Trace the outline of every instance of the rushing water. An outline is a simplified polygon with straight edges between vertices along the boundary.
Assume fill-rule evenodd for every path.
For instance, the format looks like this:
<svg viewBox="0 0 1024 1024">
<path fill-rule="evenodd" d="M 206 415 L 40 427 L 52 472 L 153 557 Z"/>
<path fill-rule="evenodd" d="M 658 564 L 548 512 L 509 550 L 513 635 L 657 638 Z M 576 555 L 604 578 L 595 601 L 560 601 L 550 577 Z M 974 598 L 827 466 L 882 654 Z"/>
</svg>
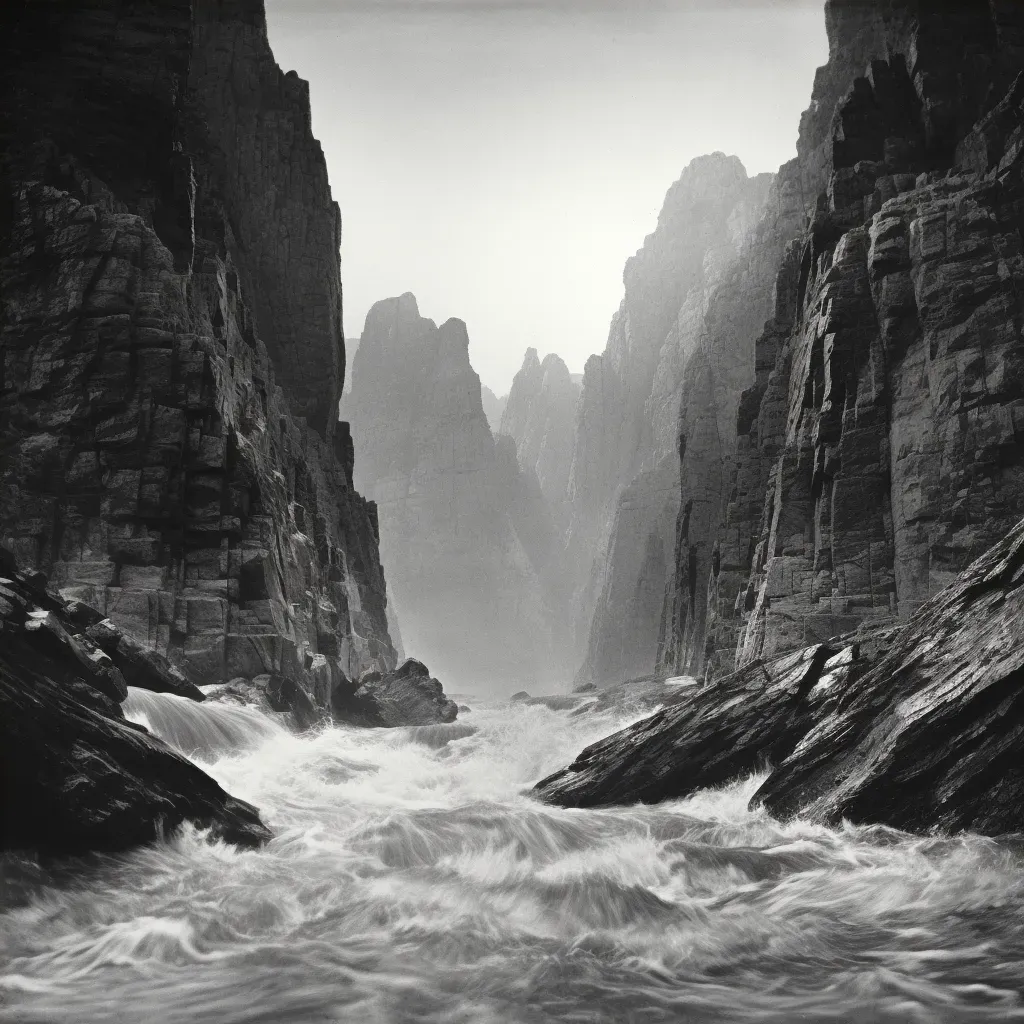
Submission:
<svg viewBox="0 0 1024 1024">
<path fill-rule="evenodd" d="M 246 852 L 207 843 L 194 830 L 148 849 L 57 870 L 9 860 L 5 867 L 6 910 L 0 917 L 0 1021 L 22 1024 L 45 1021 L 185 1022 L 520 1022 L 789 1021 L 916 1022 L 1024 1019 L 1024 858 L 1015 845 L 978 839 L 924 840 L 877 829 L 831 831 L 800 822 L 783 825 L 745 807 L 756 780 L 669 805 L 594 811 L 561 810 L 537 804 L 523 790 L 624 721 L 529 705 L 479 707 L 453 725 L 401 730 L 332 730 L 303 739 L 241 709 L 250 726 L 231 736 L 234 753 L 197 755 L 228 790 L 258 805 L 277 836 L 264 851 Z M 141 699 L 131 709 L 184 748 L 201 749 L 206 717 L 239 724 L 231 709 L 204 707 L 190 727 L 168 710 L 168 698 Z"/>
</svg>

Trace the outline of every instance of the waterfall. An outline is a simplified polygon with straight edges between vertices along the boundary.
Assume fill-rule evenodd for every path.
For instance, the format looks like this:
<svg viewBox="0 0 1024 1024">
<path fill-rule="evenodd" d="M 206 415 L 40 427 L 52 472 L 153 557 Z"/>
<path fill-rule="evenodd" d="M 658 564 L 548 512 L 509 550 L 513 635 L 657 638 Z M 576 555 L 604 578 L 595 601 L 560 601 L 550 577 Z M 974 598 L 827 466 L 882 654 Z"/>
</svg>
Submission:
<svg viewBox="0 0 1024 1024">
<path fill-rule="evenodd" d="M 129 686 L 129 696 L 121 706 L 127 719 L 147 727 L 152 733 L 186 756 L 208 759 L 230 752 L 250 749 L 286 732 L 283 727 L 255 708 L 210 701 L 200 703 L 173 694 L 153 692 Z"/>
</svg>

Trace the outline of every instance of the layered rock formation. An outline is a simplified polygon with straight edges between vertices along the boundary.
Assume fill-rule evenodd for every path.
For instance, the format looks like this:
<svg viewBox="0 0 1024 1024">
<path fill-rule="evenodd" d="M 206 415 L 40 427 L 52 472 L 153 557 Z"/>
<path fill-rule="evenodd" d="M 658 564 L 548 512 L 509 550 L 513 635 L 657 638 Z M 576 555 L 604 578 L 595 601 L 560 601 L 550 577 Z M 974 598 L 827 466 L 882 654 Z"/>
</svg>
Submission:
<svg viewBox="0 0 1024 1024">
<path fill-rule="evenodd" d="M 100 617 L 74 602 L 67 604 L 48 591 L 41 574 L 19 572 L 9 554 L 0 548 L 0 849 L 30 849 L 49 855 L 120 850 L 170 834 L 185 820 L 209 830 L 211 837 L 252 848 L 272 837 L 252 806 L 227 794 L 204 772 L 139 726 L 126 720 L 120 706 L 129 693 L 125 680 L 161 692 L 174 691 L 175 673 L 152 651 L 144 658 L 130 645 L 112 644 L 110 656 L 92 638 Z M 109 641 L 117 632 L 108 623 L 102 631 Z"/>
<path fill-rule="evenodd" d="M 568 485 L 573 453 L 576 409 L 581 387 L 573 381 L 565 364 L 560 357 L 551 353 L 541 362 L 535 348 L 528 348 L 523 364 L 514 379 L 501 418 L 500 433 L 514 438 L 519 465 L 535 473 L 541 491 L 561 533 L 567 529 L 571 514 L 571 506 L 568 500 Z"/>
<path fill-rule="evenodd" d="M 770 305 L 770 292 L 760 281 L 774 279 L 775 238 L 758 244 L 752 234 L 773 183 L 769 174 L 749 179 L 739 159 L 718 153 L 693 161 L 667 195 L 657 228 L 624 269 L 625 298 L 612 323 L 605 352 L 587 361 L 578 409 L 570 484 L 572 519 L 569 535 L 570 562 L 583 570 L 576 589 L 577 647 L 584 661 L 577 682 L 603 684 L 650 673 L 655 667 L 666 585 L 674 572 L 680 485 L 678 413 L 684 395 L 692 398 L 693 434 L 700 434 L 699 454 L 682 470 L 715 496 L 719 488 L 706 471 L 719 472 L 731 449 L 731 427 L 739 394 L 753 377 L 752 345 Z M 702 518 L 713 498 L 691 494 L 691 520 Z"/>
<path fill-rule="evenodd" d="M 459 707 L 445 696 L 441 682 L 431 676 L 426 666 L 415 659 L 408 659 L 394 671 L 383 675 L 375 672 L 368 673 L 361 679 L 358 687 L 349 692 L 340 687 L 335 691 L 333 708 L 336 718 L 351 724 L 367 727 L 421 726 L 453 723 L 458 715 Z"/>
<path fill-rule="evenodd" d="M 968 830 L 990 835 L 1019 832 L 1024 825 L 1024 780 L 1021 775 L 1021 709 L 1024 702 L 1024 524 L 1022 520 L 996 545 L 968 567 L 950 586 L 920 607 L 905 625 L 875 628 L 765 661 L 757 660 L 682 702 L 586 749 L 573 764 L 538 784 L 538 795 L 565 806 L 595 806 L 676 798 L 773 767 L 752 801 L 780 817 L 801 813 L 829 824 L 876 823 L 911 831 Z"/>
<path fill-rule="evenodd" d="M 816 76 L 812 104 L 801 124 L 798 159 L 779 173 L 790 194 L 799 193 L 812 216 L 787 248 L 776 280 L 773 315 L 756 343 L 756 381 L 738 403 L 736 457 L 723 479 L 724 506 L 694 528 L 684 483 L 673 586 L 667 608 L 661 667 L 667 672 L 707 669 L 713 673 L 842 633 L 862 622 L 904 619 L 1010 527 L 1022 507 L 1020 331 L 1020 169 L 1017 163 L 1021 89 L 1011 87 L 1024 62 L 1024 16 L 1014 4 L 923 5 L 908 2 L 876 7 L 834 0 L 826 10 L 831 49 L 829 64 Z M 684 463 L 694 452 L 683 407 Z"/>
<path fill-rule="evenodd" d="M 408 653 L 429 663 L 447 683 L 466 690 L 506 690 L 519 685 L 558 685 L 565 676 L 561 615 L 549 583 L 556 536 L 535 478 L 519 470 L 513 440 L 493 437 L 483 411 L 479 378 L 470 365 L 466 324 L 451 319 L 440 327 L 420 316 L 415 297 L 408 294 L 377 303 L 369 312 L 353 369 L 353 389 L 342 407 L 361 443 L 354 476 L 360 488 L 375 500 L 379 513 L 381 549 Z"/>
<path fill-rule="evenodd" d="M 46 571 L 63 592 L 91 604 L 201 684 L 274 672 L 286 675 L 327 709 L 332 687 L 368 669 L 393 667 L 374 507 L 352 489 L 352 436 L 336 415 L 344 372 L 338 249 L 340 225 L 320 147 L 310 133 L 307 87 L 273 61 L 260 0 L 115 7 L 98 0 L 88 3 L 19 3 L 5 9 L 5 102 L 2 114 L 4 217 L 0 240 L 5 308 L 2 341 L 0 538 L 24 564 Z"/>
</svg>

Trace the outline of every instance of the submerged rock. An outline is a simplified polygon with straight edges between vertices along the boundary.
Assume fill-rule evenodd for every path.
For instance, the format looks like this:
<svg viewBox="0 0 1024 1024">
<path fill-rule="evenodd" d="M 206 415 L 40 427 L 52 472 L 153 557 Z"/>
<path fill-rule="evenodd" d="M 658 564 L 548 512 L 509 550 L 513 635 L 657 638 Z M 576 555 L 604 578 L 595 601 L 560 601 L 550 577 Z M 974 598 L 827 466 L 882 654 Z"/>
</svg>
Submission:
<svg viewBox="0 0 1024 1024">
<path fill-rule="evenodd" d="M 458 706 L 444 694 L 442 684 L 430 675 L 426 665 L 414 659 L 408 659 L 397 669 L 387 674 L 369 673 L 354 686 L 336 688 L 333 697 L 334 719 L 348 724 L 367 727 L 416 726 L 449 723 L 455 721 L 459 711 Z"/>
<path fill-rule="evenodd" d="M 1024 774 L 1019 767 L 1024 747 L 1024 529 L 1022 520 L 1009 535 L 966 569 L 953 584 L 921 607 L 907 624 L 866 630 L 767 661 L 756 660 L 717 684 L 689 691 L 693 696 L 586 748 L 572 764 L 538 783 L 536 793 L 545 800 L 564 806 L 597 806 L 678 798 L 775 766 L 752 800 L 780 817 L 802 814 L 835 826 L 843 819 L 916 831 L 969 830 L 992 835 L 1024 829 Z"/>
</svg>

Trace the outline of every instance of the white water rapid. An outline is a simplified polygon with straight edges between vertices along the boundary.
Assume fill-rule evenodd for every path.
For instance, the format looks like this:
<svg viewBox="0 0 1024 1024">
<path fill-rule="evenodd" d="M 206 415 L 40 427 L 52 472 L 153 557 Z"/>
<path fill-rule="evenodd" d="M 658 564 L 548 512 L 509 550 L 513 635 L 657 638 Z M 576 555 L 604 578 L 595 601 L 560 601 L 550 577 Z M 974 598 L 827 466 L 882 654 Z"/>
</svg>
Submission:
<svg viewBox="0 0 1024 1024">
<path fill-rule="evenodd" d="M 524 794 L 531 784 L 625 721 L 523 705 L 478 707 L 451 726 L 392 730 L 329 730 L 309 738 L 289 734 L 251 710 L 193 705 L 200 718 L 187 726 L 165 697 L 134 698 L 129 711 L 196 756 L 228 791 L 257 805 L 277 838 L 255 853 L 207 843 L 193 830 L 145 849 L 55 869 L 12 859 L 3 864 L 0 923 L 0 1021 L 11 1024 L 63 1021 L 246 1024 L 555 1022 L 920 1022 L 1024 1020 L 1024 859 L 1017 845 L 975 838 L 919 839 L 880 829 L 830 830 L 799 822 L 783 825 L 745 807 L 757 780 L 669 805 L 590 811 L 548 808 Z M 208 732 L 211 716 L 238 729 L 229 739 Z"/>
</svg>

